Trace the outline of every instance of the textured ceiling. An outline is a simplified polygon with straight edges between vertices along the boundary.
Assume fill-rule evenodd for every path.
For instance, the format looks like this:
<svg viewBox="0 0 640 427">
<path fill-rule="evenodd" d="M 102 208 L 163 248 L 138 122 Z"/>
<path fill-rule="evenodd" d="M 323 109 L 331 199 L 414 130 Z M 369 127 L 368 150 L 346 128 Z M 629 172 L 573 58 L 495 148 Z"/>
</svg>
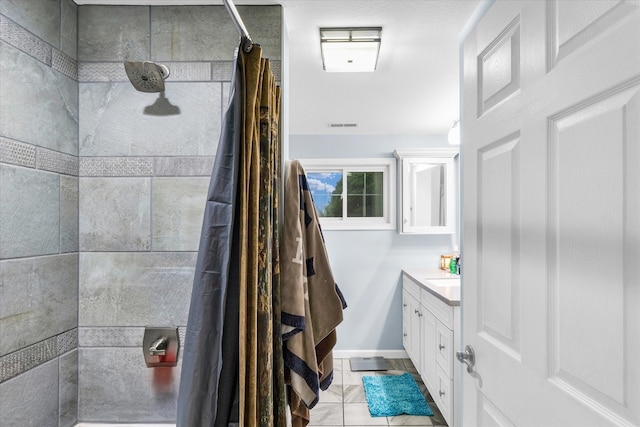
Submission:
<svg viewBox="0 0 640 427">
<path fill-rule="evenodd" d="M 444 134 L 459 115 L 459 34 L 481 0 L 308 0 L 252 1 L 236 0 L 236 5 L 259 4 L 283 4 L 289 41 L 289 130 L 291 134 L 312 135 L 348 134 L 377 135 L 415 135 Z M 333 26 L 382 26 L 382 40 L 377 70 L 372 73 L 325 73 L 322 68 L 319 43 L 319 28 Z M 123 0 L 75 0 L 79 4 L 153 4 L 157 5 L 222 4 L 221 1 L 193 0 L 186 1 L 166 0 L 131 1 Z M 330 123 L 358 123 L 356 128 L 330 128 Z"/>
</svg>

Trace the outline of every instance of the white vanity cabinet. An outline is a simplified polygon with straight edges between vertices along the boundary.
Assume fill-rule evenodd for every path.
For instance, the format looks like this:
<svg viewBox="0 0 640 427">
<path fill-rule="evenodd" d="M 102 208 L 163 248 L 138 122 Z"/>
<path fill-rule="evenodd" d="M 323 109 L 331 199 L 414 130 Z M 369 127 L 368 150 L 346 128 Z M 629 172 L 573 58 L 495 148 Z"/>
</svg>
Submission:
<svg viewBox="0 0 640 427">
<path fill-rule="evenodd" d="M 455 345 L 460 333 L 460 294 L 459 277 L 439 270 L 403 270 L 403 335 L 403 342 L 406 350 L 439 409 L 450 427 L 456 426 L 455 406 L 457 401 L 456 394 L 460 392 L 460 387 L 455 384 L 460 378 L 460 363 L 454 363 L 456 349 Z"/>
</svg>

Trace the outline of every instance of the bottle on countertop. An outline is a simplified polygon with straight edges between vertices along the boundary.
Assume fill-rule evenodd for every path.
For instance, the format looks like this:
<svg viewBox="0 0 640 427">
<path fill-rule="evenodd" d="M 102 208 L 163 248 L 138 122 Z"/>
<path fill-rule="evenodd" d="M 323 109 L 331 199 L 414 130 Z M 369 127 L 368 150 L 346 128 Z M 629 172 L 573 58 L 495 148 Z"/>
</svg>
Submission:
<svg viewBox="0 0 640 427">
<path fill-rule="evenodd" d="M 453 254 L 451 258 L 450 265 L 450 273 L 455 274 L 457 274 L 457 261 L 459 260 L 459 256 L 458 247 L 454 245 L 454 249 Z"/>
</svg>

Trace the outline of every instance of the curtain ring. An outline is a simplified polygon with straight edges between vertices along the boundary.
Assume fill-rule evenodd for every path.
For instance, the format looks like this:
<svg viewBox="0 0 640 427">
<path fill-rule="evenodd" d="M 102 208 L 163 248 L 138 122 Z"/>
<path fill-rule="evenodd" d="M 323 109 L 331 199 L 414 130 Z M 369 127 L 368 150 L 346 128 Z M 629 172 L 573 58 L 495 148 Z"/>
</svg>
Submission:
<svg viewBox="0 0 640 427">
<path fill-rule="evenodd" d="M 250 53 L 252 49 L 254 44 L 251 39 L 247 38 L 248 37 L 243 37 L 241 43 L 243 52 L 248 53 Z"/>
</svg>

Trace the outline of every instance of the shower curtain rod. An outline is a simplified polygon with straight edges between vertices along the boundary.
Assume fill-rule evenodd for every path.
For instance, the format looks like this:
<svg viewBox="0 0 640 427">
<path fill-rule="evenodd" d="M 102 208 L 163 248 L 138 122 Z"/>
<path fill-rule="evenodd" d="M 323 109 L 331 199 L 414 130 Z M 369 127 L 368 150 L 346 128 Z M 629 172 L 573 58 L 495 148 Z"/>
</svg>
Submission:
<svg viewBox="0 0 640 427">
<path fill-rule="evenodd" d="M 247 43 L 242 47 L 246 53 L 250 52 L 253 46 L 253 41 L 250 36 L 232 0 L 222 0 L 229 13 L 237 29 L 241 36 L 247 39 Z"/>
</svg>

